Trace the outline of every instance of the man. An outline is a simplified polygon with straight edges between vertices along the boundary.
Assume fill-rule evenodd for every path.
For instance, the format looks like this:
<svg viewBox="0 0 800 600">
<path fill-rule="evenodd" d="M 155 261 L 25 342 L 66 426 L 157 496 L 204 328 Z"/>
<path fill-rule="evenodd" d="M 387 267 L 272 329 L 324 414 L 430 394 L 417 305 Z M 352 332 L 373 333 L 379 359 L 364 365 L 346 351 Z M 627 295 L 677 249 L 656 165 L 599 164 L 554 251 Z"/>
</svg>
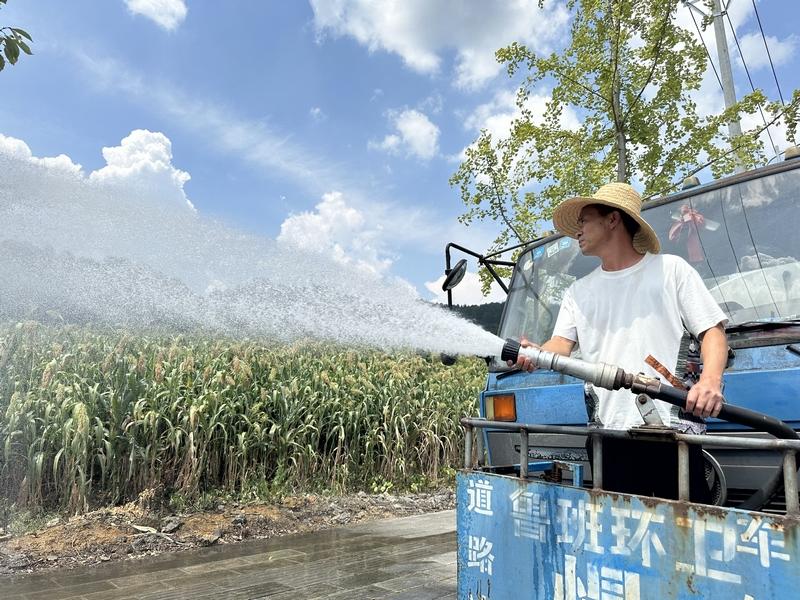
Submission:
<svg viewBox="0 0 800 600">
<path fill-rule="evenodd" d="M 724 327 L 726 317 L 704 285 L 698 273 L 680 257 L 660 254 L 660 243 L 654 230 L 641 216 L 641 197 L 630 185 L 622 183 L 611 183 L 601 187 L 592 197 L 576 197 L 561 203 L 554 212 L 553 221 L 559 232 L 578 240 L 582 254 L 601 258 L 601 265 L 588 275 L 573 283 L 564 295 L 552 338 L 540 347 L 567 356 L 578 343 L 583 361 L 615 364 L 630 372 L 660 375 L 644 362 L 649 354 L 674 374 L 684 327 L 702 342 L 703 370 L 698 382 L 690 388 L 686 409 L 694 418 L 661 401 L 654 401 L 663 422 L 684 432 L 698 433 L 705 430 L 700 417 L 717 416 L 722 404 L 722 375 L 727 359 L 727 342 Z M 604 488 L 608 490 L 672 498 L 677 498 L 677 449 L 674 445 L 623 439 L 604 438 Z M 597 395 L 599 420 L 603 427 L 625 430 L 643 423 L 634 403 L 634 396 L 627 390 L 611 391 L 597 388 L 589 391 Z M 690 476 L 693 501 L 707 502 L 709 495 L 705 480 L 702 454 L 699 445 L 690 446 Z M 535 367 L 521 355 L 517 366 L 530 371 Z"/>
</svg>

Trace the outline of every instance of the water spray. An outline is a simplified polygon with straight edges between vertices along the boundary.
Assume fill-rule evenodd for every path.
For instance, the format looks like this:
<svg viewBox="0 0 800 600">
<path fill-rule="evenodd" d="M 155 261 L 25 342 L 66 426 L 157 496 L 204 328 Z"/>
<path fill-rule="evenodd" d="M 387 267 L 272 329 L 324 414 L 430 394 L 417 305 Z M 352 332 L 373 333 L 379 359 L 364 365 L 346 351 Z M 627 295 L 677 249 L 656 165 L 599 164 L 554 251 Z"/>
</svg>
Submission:
<svg viewBox="0 0 800 600">
<path fill-rule="evenodd" d="M 184 199 L 179 202 L 155 189 L 118 185 L 48 168 L 0 151 L 0 255 L 0 282 L 0 322 L 27 320 L 118 328 L 143 334 L 190 334 L 227 339 L 249 339 L 267 343 L 294 343 L 310 339 L 358 348 L 371 348 L 389 352 L 414 350 L 468 356 L 498 355 L 503 340 L 452 312 L 423 301 L 408 283 L 361 266 L 361 257 L 354 255 L 340 261 L 323 244 L 300 247 L 242 231 L 188 209 Z"/>
</svg>

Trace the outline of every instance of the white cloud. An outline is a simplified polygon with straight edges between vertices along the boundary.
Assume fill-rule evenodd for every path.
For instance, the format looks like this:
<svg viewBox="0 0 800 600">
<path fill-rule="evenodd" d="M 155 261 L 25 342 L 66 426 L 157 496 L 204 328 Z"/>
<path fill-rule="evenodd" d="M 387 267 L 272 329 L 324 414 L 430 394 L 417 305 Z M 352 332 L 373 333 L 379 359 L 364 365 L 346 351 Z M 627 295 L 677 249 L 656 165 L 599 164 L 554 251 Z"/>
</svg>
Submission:
<svg viewBox="0 0 800 600">
<path fill-rule="evenodd" d="M 321 202 L 316 205 L 314 212 L 305 212 L 291 215 L 282 223 L 278 241 L 306 250 L 327 254 L 340 263 L 353 265 L 363 271 L 378 274 L 386 274 L 392 263 L 392 259 L 386 254 L 381 241 L 381 226 L 374 223 L 369 223 L 365 214 L 347 203 L 342 192 L 333 191 L 323 195 Z"/>
<path fill-rule="evenodd" d="M 325 114 L 320 107 L 312 107 L 309 112 L 310 115 L 313 120 L 318 122 L 323 121 L 327 118 Z"/>
<path fill-rule="evenodd" d="M 315 194 L 321 194 L 326 190 L 352 186 L 340 165 L 317 155 L 314 150 L 292 141 L 288 135 L 273 130 L 260 120 L 238 117 L 230 107 L 204 101 L 164 83 L 148 80 L 124 64 L 112 59 L 98 59 L 79 52 L 74 55 L 86 70 L 91 84 L 123 93 L 128 97 L 147 104 L 148 108 L 170 118 L 173 124 L 180 126 L 205 140 L 213 140 L 213 150 L 234 154 L 264 169 L 289 177 Z"/>
<path fill-rule="evenodd" d="M 761 34 L 757 33 L 750 33 L 740 37 L 739 40 L 747 67 L 751 71 L 769 67 L 769 60 Z M 792 58 L 797 46 L 797 37 L 793 35 L 781 40 L 773 36 L 766 36 L 767 42 L 774 66 L 782 65 Z M 741 67 L 742 61 L 737 52 L 737 62 Z"/>
<path fill-rule="evenodd" d="M 381 2 L 366 0 L 311 0 L 316 28 L 321 38 L 327 31 L 337 36 L 351 36 L 372 52 L 382 50 L 399 55 L 410 68 L 421 73 L 432 74 L 439 72 L 444 54 L 455 50 L 454 80 L 457 86 L 468 89 L 479 89 L 503 69 L 496 61 L 494 54 L 497 49 L 515 41 L 523 42 L 539 53 L 548 52 L 563 34 L 569 15 L 562 3 L 546 2 L 543 9 L 538 9 L 538 0 L 486 0 L 479 2 L 463 2 L 459 0 L 388 0 Z"/>
<path fill-rule="evenodd" d="M 430 210 L 406 205 L 360 199 L 356 192 L 351 197 L 339 192 L 325 193 L 313 210 L 289 216 L 281 226 L 278 241 L 326 253 L 341 263 L 355 266 L 364 272 L 387 276 L 397 257 L 393 248 L 408 247 L 424 252 L 438 252 L 447 241 L 455 240 L 475 248 L 486 248 L 495 231 L 477 226 L 466 229 L 449 219 L 444 222 Z M 143 198 L 166 207 L 193 207 L 182 188 L 190 176 L 172 165 L 171 141 L 162 133 L 136 130 L 122 140 L 119 145 L 101 149 L 107 165 L 87 175 L 66 155 L 42 158 L 36 157 L 24 141 L 0 134 L 0 154 L 31 163 L 54 174 L 65 175 L 107 188 L 118 188 L 121 192 L 117 197 Z M 193 209 L 184 214 L 197 214 Z"/>
<path fill-rule="evenodd" d="M 383 150 L 393 153 L 403 153 L 424 160 L 429 160 L 438 154 L 438 140 L 440 133 L 439 128 L 429 120 L 426 115 L 416 110 L 404 110 L 400 112 L 392 111 L 388 115 L 397 132 L 386 135 L 381 142 L 369 142 L 369 147 Z"/>
<path fill-rule="evenodd" d="M 703 40 L 716 65 L 717 61 L 716 38 L 713 25 L 709 25 L 704 31 L 702 27 L 703 14 L 707 14 L 707 10 L 702 3 L 697 3 L 695 7 L 701 9 L 692 11 L 684 4 L 679 2 L 675 16 L 676 24 L 697 35 L 697 26 L 701 31 Z M 733 39 L 728 22 L 728 17 L 737 31 L 754 16 L 751 3 L 747 2 L 730 2 L 727 11 L 727 17 L 724 21 L 727 34 L 726 36 L 729 48 L 732 47 L 731 56 L 736 52 Z"/>
<path fill-rule="evenodd" d="M 173 30 L 184 21 L 187 14 L 187 8 L 184 0 L 124 0 L 127 6 L 129 11 L 134 14 L 138 14 L 150 19 L 166 30 Z"/>
<path fill-rule="evenodd" d="M 81 165 L 75 163 L 67 156 L 63 154 L 56 157 L 39 158 L 34 156 L 25 141 L 0 134 L 0 153 L 38 165 L 53 173 L 66 174 L 82 179 L 108 186 L 135 190 L 161 202 L 172 203 L 195 210 L 192 204 L 186 196 L 183 187 L 190 178 L 189 174 L 176 168 L 172 164 L 171 142 L 163 133 L 140 130 L 134 130 L 115 147 L 106 147 L 101 150 L 106 162 L 105 166 L 84 176 Z"/>
<path fill-rule="evenodd" d="M 172 155 L 171 142 L 163 133 L 144 130 L 135 130 L 122 140 L 119 146 L 102 148 L 102 153 L 107 165 L 89 174 L 89 180 L 116 185 L 135 186 L 149 193 L 157 192 L 165 201 L 176 201 L 194 210 L 194 207 L 185 195 L 184 185 L 191 178 L 187 172 L 177 169 L 172 164 Z"/>
<path fill-rule="evenodd" d="M 82 166 L 73 162 L 68 156 L 61 154 L 55 157 L 47 157 L 41 158 L 33 156 L 32 152 L 27 144 L 23 141 L 16 138 L 10 137 L 0 134 L 0 154 L 4 154 L 27 161 L 33 164 L 39 165 L 49 170 L 71 174 L 77 176 L 82 176 Z"/>
<path fill-rule="evenodd" d="M 331 190 L 341 190 L 349 205 L 358 210 L 366 220 L 363 236 L 367 238 L 380 232 L 381 242 L 374 264 L 393 259 L 392 251 L 408 248 L 425 252 L 439 252 L 448 241 L 458 241 L 474 248 L 486 248 L 496 235 L 495 229 L 477 225 L 465 228 L 448 216 L 445 220 L 433 210 L 380 198 L 364 191 L 362 174 L 343 167 L 341 162 L 318 155 L 315 149 L 295 142 L 287 135 L 269 128 L 264 122 L 241 117 L 228 107 L 204 101 L 164 83 L 147 79 L 124 64 L 109 58 L 99 59 L 77 52 L 74 56 L 86 72 L 87 82 L 107 91 L 125 94 L 127 99 L 138 101 L 203 140 L 212 140 L 214 151 L 230 154 L 254 165 L 271 176 L 287 177 L 314 197 L 320 197 Z M 404 142 L 398 132 L 397 145 Z"/>
<path fill-rule="evenodd" d="M 377 143 L 373 142 L 369 142 L 368 147 L 383 150 L 390 152 L 397 152 L 401 145 L 401 139 L 398 135 L 392 134 L 387 134 L 382 141 Z"/>
<path fill-rule="evenodd" d="M 277 241 L 335 256 L 339 262 L 356 265 L 363 271 L 384 274 L 388 273 L 397 258 L 397 249 L 406 248 L 440 257 L 443 247 L 451 241 L 479 250 L 486 249 L 497 234 L 496 225 L 482 223 L 466 228 L 450 217 L 443 217 L 427 208 L 362 199 L 354 194 L 335 191 L 323 194 L 321 200 L 312 210 L 290 215 L 282 223 Z M 440 262 L 439 258 L 431 260 L 430 268 L 437 270 Z"/>
<path fill-rule="evenodd" d="M 495 139 L 508 137 L 513 120 L 521 114 L 516 102 L 516 93 L 512 90 L 498 90 L 490 101 L 479 105 L 464 119 L 464 128 L 476 132 L 486 130 Z"/>
<path fill-rule="evenodd" d="M 479 274 L 472 272 L 467 272 L 462 280 L 453 291 L 453 304 L 470 305 L 484 304 L 491 302 L 505 302 L 507 296 L 497 284 L 493 282 L 488 296 L 484 296 L 481 290 L 481 284 Z M 442 275 L 438 280 L 425 283 L 426 289 L 433 294 L 433 301 L 440 303 L 447 303 L 447 293 L 442 290 L 442 285 L 446 276 Z"/>
<path fill-rule="evenodd" d="M 517 104 L 516 90 L 501 89 L 497 91 L 490 101 L 479 105 L 463 118 L 464 128 L 476 134 L 482 131 L 487 131 L 495 142 L 509 137 L 513 122 L 520 117 L 522 113 L 520 108 Z M 525 100 L 524 108 L 530 112 L 535 123 L 540 123 L 543 118 L 547 105 L 551 98 L 548 90 L 542 90 L 542 93 L 532 94 Z M 580 120 L 572 107 L 565 107 L 560 118 L 560 125 L 566 129 L 577 130 L 580 126 Z M 461 162 L 466 158 L 467 145 L 459 154 L 448 157 L 452 162 Z"/>
<path fill-rule="evenodd" d="M 417 108 L 422 112 L 434 114 L 438 114 L 442 111 L 444 104 L 444 99 L 440 93 L 436 92 L 424 99 Z"/>
</svg>

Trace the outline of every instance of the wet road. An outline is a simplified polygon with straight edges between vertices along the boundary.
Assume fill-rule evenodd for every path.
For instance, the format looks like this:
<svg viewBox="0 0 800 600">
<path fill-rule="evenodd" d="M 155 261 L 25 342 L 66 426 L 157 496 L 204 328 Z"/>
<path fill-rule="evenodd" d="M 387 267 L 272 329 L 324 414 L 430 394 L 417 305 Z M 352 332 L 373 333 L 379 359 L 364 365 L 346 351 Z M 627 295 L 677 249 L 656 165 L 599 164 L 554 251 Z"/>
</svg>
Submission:
<svg viewBox="0 0 800 600">
<path fill-rule="evenodd" d="M 362 524 L 310 534 L 302 534 L 188 551 L 80 569 L 11 577 L 0 577 L 0 598 L 28 600 L 153 600 L 206 599 L 227 600 L 340 598 L 355 599 L 387 598 L 420 600 L 456 597 L 456 556 L 455 511 L 444 512 Z"/>
</svg>

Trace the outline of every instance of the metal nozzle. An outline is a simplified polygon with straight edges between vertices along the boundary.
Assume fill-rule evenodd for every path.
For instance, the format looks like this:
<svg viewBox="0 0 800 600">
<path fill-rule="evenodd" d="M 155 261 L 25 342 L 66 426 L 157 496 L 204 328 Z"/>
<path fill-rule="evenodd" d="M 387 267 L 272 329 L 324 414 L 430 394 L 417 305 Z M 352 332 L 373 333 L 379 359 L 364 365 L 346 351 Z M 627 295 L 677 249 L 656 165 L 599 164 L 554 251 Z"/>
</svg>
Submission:
<svg viewBox="0 0 800 600">
<path fill-rule="evenodd" d="M 500 358 L 504 361 L 509 361 L 515 362 L 517 361 L 520 348 L 520 343 L 517 341 L 509 338 L 506 341 L 502 349 Z"/>
<path fill-rule="evenodd" d="M 612 390 L 618 389 L 624 385 L 624 371 L 615 366 L 602 363 L 591 364 L 577 359 L 564 356 L 548 351 L 529 347 L 521 348 L 520 343 L 512 339 L 507 339 L 501 352 L 501 359 L 516 362 L 520 353 L 527 357 L 538 367 L 570 375 L 604 388 Z"/>
</svg>

